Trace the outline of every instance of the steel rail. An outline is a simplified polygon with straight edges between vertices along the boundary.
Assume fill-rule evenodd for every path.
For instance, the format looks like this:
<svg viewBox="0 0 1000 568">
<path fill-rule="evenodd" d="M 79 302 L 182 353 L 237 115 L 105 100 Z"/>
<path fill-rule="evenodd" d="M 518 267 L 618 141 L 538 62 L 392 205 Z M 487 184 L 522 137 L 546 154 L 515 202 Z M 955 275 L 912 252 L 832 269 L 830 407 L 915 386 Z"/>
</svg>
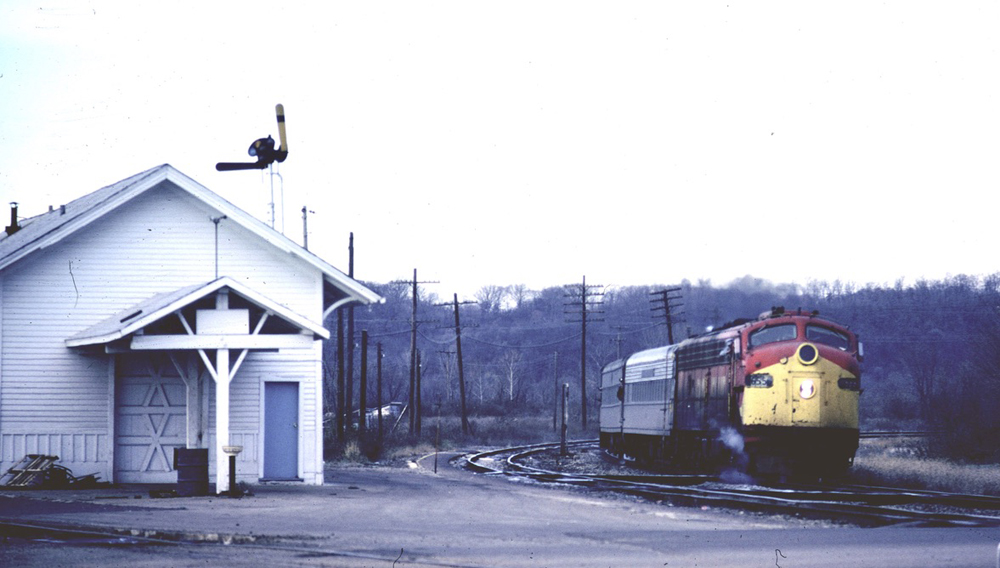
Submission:
<svg viewBox="0 0 1000 568">
<path fill-rule="evenodd" d="M 489 458 L 507 453 L 530 452 L 538 452 L 555 447 L 559 447 L 561 442 L 555 442 L 494 449 L 481 452 L 466 457 L 467 468 L 479 473 L 498 474 L 507 473 L 503 470 L 481 464 L 480 461 Z M 598 440 L 582 440 L 567 442 L 567 446 L 574 446 L 589 444 L 594 444 Z"/>
<path fill-rule="evenodd" d="M 697 487 L 691 486 L 708 481 L 703 477 L 682 475 L 679 483 L 672 483 L 672 476 L 597 475 L 559 472 L 526 465 L 518 461 L 553 448 L 559 444 L 539 444 L 492 450 L 468 458 L 481 471 L 533 479 L 542 482 L 582 486 L 594 490 L 606 490 L 630 494 L 656 501 L 667 500 L 675 504 L 695 506 L 712 505 L 722 508 L 747 509 L 759 512 L 848 521 L 859 525 L 878 526 L 905 524 L 917 526 L 1000 526 L 1000 517 L 976 514 L 936 512 L 897 508 L 901 505 L 944 506 L 959 508 L 1000 510 L 1000 498 L 881 488 L 865 488 L 861 491 L 845 491 L 834 488 L 783 488 L 753 489 Z M 490 468 L 477 463 L 480 457 L 494 458 L 506 453 L 510 454 L 503 462 L 503 469 Z M 578 441 L 573 446 L 594 444 L 594 441 Z"/>
<path fill-rule="evenodd" d="M 862 439 L 895 438 L 916 437 L 926 437 L 939 433 L 934 431 L 870 431 L 868 432 L 860 432 L 858 436 Z"/>
<path fill-rule="evenodd" d="M 888 506 L 897 505 L 912 505 L 939 506 L 996 511 L 1000 509 L 1000 497 L 989 495 L 980 495 L 956 493 L 928 490 L 847 484 L 831 486 L 820 486 L 788 484 L 766 489 L 776 495 L 794 495 L 800 499 L 807 500 L 815 496 L 822 496 L 823 500 L 840 501 L 863 501 L 868 504 Z"/>
</svg>

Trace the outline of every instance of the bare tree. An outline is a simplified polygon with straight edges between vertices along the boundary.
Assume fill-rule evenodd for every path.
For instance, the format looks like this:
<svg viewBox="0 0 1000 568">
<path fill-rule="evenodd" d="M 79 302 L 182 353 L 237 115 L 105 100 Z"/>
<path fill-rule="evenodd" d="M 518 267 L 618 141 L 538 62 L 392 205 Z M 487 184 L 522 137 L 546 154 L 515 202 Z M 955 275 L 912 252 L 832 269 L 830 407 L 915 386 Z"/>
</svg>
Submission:
<svg viewBox="0 0 1000 568">
<path fill-rule="evenodd" d="M 446 351 L 439 351 L 439 356 L 440 370 L 444 379 L 444 384 L 445 398 L 450 404 L 454 399 L 456 361 L 453 357 L 454 353 Z"/>
<path fill-rule="evenodd" d="M 494 313 L 499 311 L 508 294 L 508 290 L 505 286 L 489 285 L 481 288 L 475 295 L 476 299 L 483 310 L 488 313 Z"/>
<path fill-rule="evenodd" d="M 407 380 L 407 370 L 409 363 L 409 353 L 398 353 L 393 356 L 384 358 L 385 363 L 384 368 L 384 388 L 389 401 L 396 402 L 405 401 L 407 394 L 408 385 Z"/>
<path fill-rule="evenodd" d="M 515 390 L 518 384 L 520 378 L 519 373 L 523 357 L 520 351 L 509 349 L 504 352 L 500 359 L 501 366 L 502 366 L 506 389 L 506 397 L 509 403 L 515 400 Z"/>
<path fill-rule="evenodd" d="M 925 420 L 931 420 L 934 416 L 934 404 L 938 390 L 936 381 L 941 366 L 940 355 L 944 333 L 938 329 L 933 329 L 920 337 L 896 347 L 898 360 L 902 367 L 908 371 L 913 382 L 920 408 L 920 417 Z"/>
<path fill-rule="evenodd" d="M 480 408 L 482 407 L 485 401 L 485 394 L 484 383 L 482 373 L 477 373 L 474 375 L 477 388 Z"/>
<path fill-rule="evenodd" d="M 508 287 L 508 297 L 514 301 L 516 308 L 521 308 L 525 302 L 532 298 L 533 294 L 525 284 L 516 284 Z"/>
</svg>

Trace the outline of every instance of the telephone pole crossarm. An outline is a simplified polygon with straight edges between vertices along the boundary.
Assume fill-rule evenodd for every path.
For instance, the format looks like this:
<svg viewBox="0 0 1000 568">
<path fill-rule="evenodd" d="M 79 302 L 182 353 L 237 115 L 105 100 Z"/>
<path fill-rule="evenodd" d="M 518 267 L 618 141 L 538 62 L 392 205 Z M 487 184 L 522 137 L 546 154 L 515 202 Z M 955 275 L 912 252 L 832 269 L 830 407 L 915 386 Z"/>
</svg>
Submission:
<svg viewBox="0 0 1000 568">
<path fill-rule="evenodd" d="M 604 321 L 590 317 L 593 314 L 600 314 L 604 312 L 592 308 L 603 304 L 603 292 L 591 291 L 599 288 L 604 289 L 601 285 L 587 284 L 585 274 L 581 284 L 566 285 L 567 297 L 579 298 L 578 300 L 564 304 L 579 309 L 566 312 L 566 314 L 580 315 L 581 331 L 581 421 L 584 431 L 587 426 L 587 401 L 586 374 L 587 369 L 586 358 L 587 336 L 587 321 Z M 573 323 L 578 322 L 574 319 Z"/>
<path fill-rule="evenodd" d="M 424 283 L 438 283 L 434 281 L 417 281 L 417 268 L 413 268 L 413 279 L 406 281 L 399 280 L 391 283 L 405 283 L 412 286 L 411 342 L 410 357 L 410 385 L 408 402 L 410 411 L 409 416 L 409 430 L 411 434 L 419 432 L 419 419 L 415 420 L 415 416 L 420 412 L 420 400 L 419 393 L 416 392 L 419 387 L 417 373 L 417 361 L 418 357 L 416 343 L 418 322 L 417 318 L 418 296 L 418 285 Z"/>
<path fill-rule="evenodd" d="M 673 329 L 673 319 L 676 314 L 675 309 L 684 305 L 678 302 L 681 298 L 680 292 L 683 289 L 679 287 L 671 287 L 649 293 L 654 297 L 650 300 L 654 305 L 651 311 L 656 312 L 663 311 L 668 334 L 668 344 L 674 344 Z"/>
</svg>

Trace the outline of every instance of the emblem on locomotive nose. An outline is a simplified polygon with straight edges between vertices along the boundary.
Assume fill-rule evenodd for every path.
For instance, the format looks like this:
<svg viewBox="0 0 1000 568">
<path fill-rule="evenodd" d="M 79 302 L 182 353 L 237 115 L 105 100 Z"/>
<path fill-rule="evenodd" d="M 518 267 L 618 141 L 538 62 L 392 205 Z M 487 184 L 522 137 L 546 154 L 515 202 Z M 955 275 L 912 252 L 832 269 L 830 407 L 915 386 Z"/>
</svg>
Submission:
<svg viewBox="0 0 1000 568">
<path fill-rule="evenodd" d="M 804 380 L 800 385 L 800 397 L 803 399 L 808 399 L 815 395 L 816 390 L 814 382 L 811 380 Z"/>
</svg>

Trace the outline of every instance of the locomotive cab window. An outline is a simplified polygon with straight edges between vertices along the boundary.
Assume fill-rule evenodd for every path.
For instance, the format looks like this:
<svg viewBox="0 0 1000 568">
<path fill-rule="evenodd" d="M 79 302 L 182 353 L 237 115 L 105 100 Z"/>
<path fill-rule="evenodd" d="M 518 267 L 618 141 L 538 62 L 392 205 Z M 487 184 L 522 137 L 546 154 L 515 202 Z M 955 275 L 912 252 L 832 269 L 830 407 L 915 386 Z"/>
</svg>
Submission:
<svg viewBox="0 0 1000 568">
<path fill-rule="evenodd" d="M 796 324 L 783 324 L 759 329 L 750 333 L 749 338 L 749 346 L 754 347 L 782 341 L 794 340 L 797 336 Z"/>
<path fill-rule="evenodd" d="M 818 343 L 834 347 L 845 351 L 850 348 L 850 341 L 847 334 L 824 327 L 813 325 L 806 325 L 806 339 Z"/>
</svg>

